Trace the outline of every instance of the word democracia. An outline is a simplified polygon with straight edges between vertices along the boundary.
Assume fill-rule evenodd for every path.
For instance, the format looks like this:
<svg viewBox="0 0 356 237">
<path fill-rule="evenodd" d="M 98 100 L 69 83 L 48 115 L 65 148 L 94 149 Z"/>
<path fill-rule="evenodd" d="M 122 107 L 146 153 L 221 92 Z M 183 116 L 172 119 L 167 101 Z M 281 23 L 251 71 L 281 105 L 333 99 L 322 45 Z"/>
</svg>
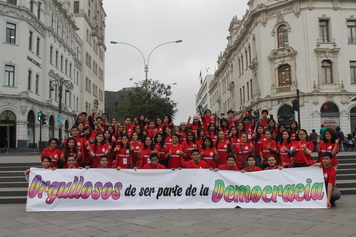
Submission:
<svg viewBox="0 0 356 237">
<path fill-rule="evenodd" d="M 306 184 L 299 183 L 295 185 L 293 184 L 288 184 L 284 186 L 281 185 L 277 186 L 276 185 L 263 187 L 257 186 L 251 187 L 247 185 L 230 185 L 225 188 L 225 184 L 223 180 L 216 180 L 212 196 L 212 201 L 216 203 L 220 201 L 222 198 L 227 202 L 234 202 L 247 203 L 251 202 L 255 203 L 259 202 L 261 198 L 265 203 L 274 202 L 276 203 L 278 201 L 278 197 L 281 197 L 284 202 L 291 202 L 298 201 L 296 202 L 315 200 L 322 200 L 324 196 L 323 187 L 324 183 L 316 183 L 312 184 L 312 179 L 306 179 Z"/>
<path fill-rule="evenodd" d="M 47 197 L 45 202 L 48 204 L 52 204 L 56 198 L 59 198 L 80 199 L 78 198 L 87 199 L 90 197 L 95 200 L 100 199 L 106 200 L 110 197 L 115 200 L 118 200 L 120 197 L 120 191 L 123 186 L 121 182 L 118 182 L 114 184 L 110 182 L 104 184 L 101 182 L 97 182 L 94 184 L 89 181 L 84 183 L 84 177 L 82 176 L 79 178 L 75 175 L 73 182 L 58 182 L 42 181 L 42 175 L 36 175 L 31 183 L 29 188 L 28 195 L 31 198 L 37 197 L 42 199 L 43 192 L 47 193 Z"/>
</svg>

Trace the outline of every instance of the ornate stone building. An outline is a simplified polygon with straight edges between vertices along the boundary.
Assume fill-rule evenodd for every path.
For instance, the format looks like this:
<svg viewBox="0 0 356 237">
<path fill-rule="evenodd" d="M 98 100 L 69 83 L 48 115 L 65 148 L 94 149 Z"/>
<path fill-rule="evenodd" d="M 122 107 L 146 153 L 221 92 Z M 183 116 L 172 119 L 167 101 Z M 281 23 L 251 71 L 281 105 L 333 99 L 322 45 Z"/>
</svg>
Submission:
<svg viewBox="0 0 356 237">
<path fill-rule="evenodd" d="M 296 98 L 298 88 L 300 93 L 301 127 L 308 130 L 320 128 L 320 123 L 329 126 L 340 126 L 345 133 L 351 132 L 356 125 L 356 103 L 352 101 L 356 91 L 356 2 L 352 0 L 291 0 L 287 1 L 267 0 L 251 0 L 247 2 L 249 9 L 241 19 L 234 17 L 230 24 L 227 48 L 218 56 L 218 69 L 215 74 L 214 79 L 209 86 L 210 97 L 215 96 L 210 105 L 212 110 L 224 114 L 229 108 L 239 112 L 242 107 L 255 110 L 267 109 L 282 123 L 289 125 L 290 121 L 296 120 L 297 116 L 292 108 L 292 100 Z"/>
</svg>

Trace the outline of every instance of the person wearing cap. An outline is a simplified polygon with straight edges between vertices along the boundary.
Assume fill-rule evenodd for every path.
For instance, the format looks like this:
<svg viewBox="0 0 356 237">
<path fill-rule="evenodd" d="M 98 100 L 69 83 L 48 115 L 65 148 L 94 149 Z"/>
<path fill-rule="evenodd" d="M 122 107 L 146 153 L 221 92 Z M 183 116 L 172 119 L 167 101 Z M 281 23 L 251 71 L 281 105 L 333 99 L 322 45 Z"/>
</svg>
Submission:
<svg viewBox="0 0 356 237">
<path fill-rule="evenodd" d="M 198 129 L 202 127 L 201 120 L 200 122 L 200 117 L 198 115 L 194 115 L 193 117 L 193 121 L 192 124 L 190 124 L 191 116 L 188 117 L 187 125 L 189 126 L 189 130 L 192 130 L 196 138 L 198 130 Z"/>
</svg>

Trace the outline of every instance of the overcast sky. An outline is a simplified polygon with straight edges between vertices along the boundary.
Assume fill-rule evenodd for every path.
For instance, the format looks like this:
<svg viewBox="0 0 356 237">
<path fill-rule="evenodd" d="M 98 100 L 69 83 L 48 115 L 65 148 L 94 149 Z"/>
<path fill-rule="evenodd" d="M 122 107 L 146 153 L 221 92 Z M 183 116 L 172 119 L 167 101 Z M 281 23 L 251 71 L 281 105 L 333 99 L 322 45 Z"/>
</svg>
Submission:
<svg viewBox="0 0 356 237">
<path fill-rule="evenodd" d="M 132 87 L 134 83 L 144 79 L 144 64 L 142 56 L 135 48 L 125 45 L 115 45 L 108 43 L 113 40 L 131 44 L 140 49 L 147 59 L 152 49 L 163 43 L 182 39 L 182 43 L 165 45 L 156 49 L 150 57 L 148 77 L 166 84 L 178 83 L 172 86 L 172 99 L 178 103 L 178 112 L 174 120 L 176 124 L 187 120 L 188 116 L 195 114 L 195 96 L 200 88 L 199 76 L 201 70 L 204 78 L 207 73 L 205 68 L 210 68 L 207 74 L 213 74 L 217 68 L 217 59 L 220 51 L 224 51 L 227 44 L 228 29 L 233 16 L 237 15 L 240 20 L 247 9 L 246 0 L 125 0 L 104 0 L 104 8 L 107 14 L 106 21 L 106 73 L 105 90 L 114 91 L 120 90 L 124 87 Z M 128 80 L 133 77 L 133 81 Z"/>
</svg>

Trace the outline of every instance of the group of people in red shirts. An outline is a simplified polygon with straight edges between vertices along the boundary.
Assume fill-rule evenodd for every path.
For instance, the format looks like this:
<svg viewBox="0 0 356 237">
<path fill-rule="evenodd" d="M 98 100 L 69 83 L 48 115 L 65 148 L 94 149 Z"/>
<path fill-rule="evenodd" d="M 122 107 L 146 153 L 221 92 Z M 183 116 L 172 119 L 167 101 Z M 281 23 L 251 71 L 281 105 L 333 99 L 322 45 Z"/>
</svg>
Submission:
<svg viewBox="0 0 356 237">
<path fill-rule="evenodd" d="M 317 164 L 311 155 L 314 150 L 314 144 L 308 140 L 308 135 L 306 130 L 298 128 L 297 122 L 293 121 L 288 127 L 277 123 L 267 110 L 262 110 L 261 119 L 257 120 L 255 116 L 242 111 L 239 119 L 234 119 L 234 112 L 230 110 L 227 114 L 227 118 L 222 118 L 208 110 L 203 111 L 199 105 L 200 114 L 188 118 L 187 123 L 183 122 L 178 126 L 174 126 L 172 119 L 168 115 L 150 120 L 141 113 L 134 121 L 129 117 L 125 118 L 124 124 L 120 124 L 116 118 L 112 118 L 109 125 L 106 114 L 96 117 L 94 112 L 89 116 L 84 112 L 78 115 L 76 123 L 71 129 L 71 136 L 62 141 L 62 150 L 57 149 L 59 142 L 56 138 L 49 139 L 49 147 L 43 150 L 40 160 L 49 157 L 51 168 L 115 168 L 119 170 L 128 168 L 139 169 L 157 169 L 168 168 L 172 169 L 191 168 L 208 168 L 214 170 L 233 170 L 245 172 L 258 171 L 264 169 L 278 169 L 294 167 L 305 167 L 315 165 L 323 166 L 323 153 L 330 154 L 330 166 L 335 172 L 338 163 L 336 155 L 339 150 L 339 143 L 335 130 L 328 128 L 323 135 L 317 142 L 316 150 L 319 154 Z M 325 176 L 334 176 L 332 171 Z"/>
</svg>

